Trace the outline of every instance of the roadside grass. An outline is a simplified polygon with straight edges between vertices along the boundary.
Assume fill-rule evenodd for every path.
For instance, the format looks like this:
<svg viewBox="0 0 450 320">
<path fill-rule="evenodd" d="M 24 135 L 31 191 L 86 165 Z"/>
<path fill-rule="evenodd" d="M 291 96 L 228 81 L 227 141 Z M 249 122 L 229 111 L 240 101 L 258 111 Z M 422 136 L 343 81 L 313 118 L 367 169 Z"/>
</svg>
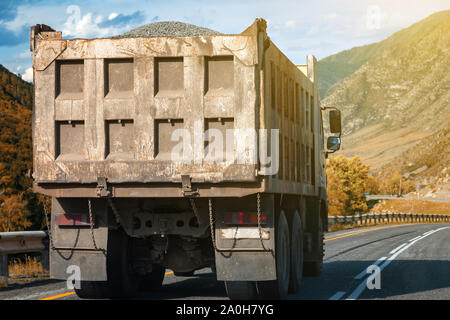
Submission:
<svg viewBox="0 0 450 320">
<path fill-rule="evenodd" d="M 19 284 L 27 283 L 39 280 L 49 279 L 49 272 L 43 268 L 42 263 L 40 257 L 33 257 L 26 255 L 22 258 L 14 258 L 9 261 L 8 270 L 10 283 Z"/>
<path fill-rule="evenodd" d="M 403 213 L 409 213 L 432 214 L 450 214 L 450 202 L 437 202 L 421 200 L 405 199 L 396 199 L 394 200 L 383 200 L 378 203 L 371 209 L 370 213 L 384 213 L 388 212 Z"/>
</svg>

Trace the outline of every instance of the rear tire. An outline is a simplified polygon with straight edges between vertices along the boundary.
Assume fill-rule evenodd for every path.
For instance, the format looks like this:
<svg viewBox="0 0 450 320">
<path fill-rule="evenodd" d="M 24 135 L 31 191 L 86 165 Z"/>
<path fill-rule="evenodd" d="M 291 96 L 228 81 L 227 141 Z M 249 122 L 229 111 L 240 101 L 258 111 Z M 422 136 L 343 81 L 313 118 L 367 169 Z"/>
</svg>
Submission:
<svg viewBox="0 0 450 320">
<path fill-rule="evenodd" d="M 132 244 L 131 240 L 123 230 L 109 230 L 108 234 L 107 255 L 106 259 L 107 269 L 107 281 L 81 281 L 81 289 L 75 289 L 76 294 L 81 298 L 91 299 L 114 298 L 129 298 L 136 294 L 139 284 L 139 278 L 131 273 L 131 254 Z"/>
<path fill-rule="evenodd" d="M 155 291 L 159 290 L 162 286 L 163 281 L 165 276 L 165 271 L 166 271 L 165 267 L 164 267 L 160 265 L 153 265 L 152 268 L 152 272 L 142 277 L 141 278 L 140 290 L 143 291 Z"/>
<path fill-rule="evenodd" d="M 74 290 L 76 294 L 79 298 L 86 299 L 102 299 L 107 297 L 107 282 L 103 281 L 81 281 L 80 283 L 80 287 L 79 289 L 75 288 Z"/>
<path fill-rule="evenodd" d="M 302 224 L 301 219 L 297 211 L 295 211 L 292 218 L 291 231 L 291 268 L 289 289 L 289 293 L 295 293 L 299 291 L 301 285 L 303 270 L 303 228 Z"/>
<path fill-rule="evenodd" d="M 277 280 L 265 281 L 261 281 L 257 282 L 257 287 L 260 298 L 265 299 L 284 299 L 288 293 L 290 278 L 290 245 L 289 228 L 286 217 L 283 211 L 281 211 L 278 218 L 277 227 L 275 230 L 275 248 L 276 270 Z"/>
<path fill-rule="evenodd" d="M 137 293 L 139 286 L 139 276 L 132 274 L 132 239 L 122 230 L 112 231 L 111 229 L 108 236 L 108 253 L 112 252 L 108 257 L 107 267 L 108 283 L 111 298 L 128 298 L 132 297 Z"/>
<path fill-rule="evenodd" d="M 257 293 L 256 289 L 255 282 L 249 281 L 225 281 L 225 287 L 227 295 L 231 300 L 253 300 L 257 298 Z"/>
<path fill-rule="evenodd" d="M 323 267 L 324 245 L 324 240 L 323 223 L 322 218 L 323 217 L 319 216 L 319 221 L 318 232 L 317 237 L 318 237 L 317 241 L 318 245 L 317 250 L 320 257 L 318 260 L 314 261 L 305 261 L 303 267 L 303 275 L 307 277 L 318 277 L 321 275 Z"/>
<path fill-rule="evenodd" d="M 174 272 L 174 275 L 178 277 L 192 277 L 194 275 L 194 271 L 190 271 L 192 272 Z"/>
</svg>

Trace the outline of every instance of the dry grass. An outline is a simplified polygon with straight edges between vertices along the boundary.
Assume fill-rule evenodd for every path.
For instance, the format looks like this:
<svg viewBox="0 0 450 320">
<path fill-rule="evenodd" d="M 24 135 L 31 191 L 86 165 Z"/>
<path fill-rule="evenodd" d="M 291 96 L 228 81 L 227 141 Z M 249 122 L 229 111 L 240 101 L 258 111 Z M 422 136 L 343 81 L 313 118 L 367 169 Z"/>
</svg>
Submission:
<svg viewBox="0 0 450 320">
<path fill-rule="evenodd" d="M 49 272 L 43 268 L 40 258 L 34 257 L 30 257 L 26 255 L 25 260 L 17 259 L 10 260 L 8 268 L 9 270 L 10 283 L 26 283 L 38 280 L 48 279 Z"/>
<path fill-rule="evenodd" d="M 382 213 L 386 212 L 405 213 L 435 214 L 450 214 L 450 202 L 436 202 L 419 200 L 405 199 L 396 199 L 394 200 L 384 200 L 375 205 L 372 209 L 370 213 Z"/>
<path fill-rule="evenodd" d="M 375 170 L 390 162 L 413 146 L 422 139 L 428 136 L 432 132 L 424 132 L 416 130 L 412 128 L 407 128 L 393 129 L 388 131 L 380 125 L 372 125 L 359 130 L 358 131 L 343 138 L 343 145 L 341 150 L 338 154 L 342 154 L 347 157 L 356 155 L 360 155 L 362 160 L 371 167 L 372 170 Z"/>
</svg>

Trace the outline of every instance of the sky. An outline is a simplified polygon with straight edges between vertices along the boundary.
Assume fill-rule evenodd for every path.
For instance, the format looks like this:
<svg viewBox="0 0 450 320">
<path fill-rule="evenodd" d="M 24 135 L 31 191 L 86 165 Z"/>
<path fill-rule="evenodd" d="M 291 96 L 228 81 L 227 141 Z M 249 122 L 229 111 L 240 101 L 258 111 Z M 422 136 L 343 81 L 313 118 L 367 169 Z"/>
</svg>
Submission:
<svg viewBox="0 0 450 320">
<path fill-rule="evenodd" d="M 206 27 L 227 34 L 240 33 L 253 23 L 254 19 L 260 17 L 268 21 L 268 35 L 281 50 L 296 64 L 305 64 L 307 55 L 312 54 L 320 59 L 347 49 L 379 41 L 435 12 L 450 9 L 450 0 L 318 0 L 221 0 L 174 0 L 105 0 L 101 1 L 87 0 L 0 0 L 0 63 L 13 72 L 21 75 L 24 80 L 32 81 L 31 56 L 29 49 L 30 26 L 37 24 L 45 24 L 62 33 L 64 38 L 87 38 L 104 37 L 121 34 L 140 25 L 157 21 L 180 21 Z"/>
</svg>

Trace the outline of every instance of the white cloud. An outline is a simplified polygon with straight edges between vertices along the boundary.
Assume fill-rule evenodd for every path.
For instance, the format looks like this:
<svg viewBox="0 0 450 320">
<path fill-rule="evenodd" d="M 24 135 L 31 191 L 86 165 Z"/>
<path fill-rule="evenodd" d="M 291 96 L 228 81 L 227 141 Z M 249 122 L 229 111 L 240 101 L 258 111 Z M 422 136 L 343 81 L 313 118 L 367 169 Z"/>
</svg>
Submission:
<svg viewBox="0 0 450 320">
<path fill-rule="evenodd" d="M 97 16 L 94 22 L 92 13 L 90 12 L 83 16 L 81 15 L 81 11 L 80 6 L 72 5 L 67 8 L 66 12 L 69 16 L 64 24 L 63 34 L 64 36 L 83 37 L 95 36 L 100 37 L 105 36 L 112 30 L 106 29 L 102 29 L 97 26 L 100 22 Z"/>
<path fill-rule="evenodd" d="M 306 36 L 313 36 L 319 34 L 320 28 L 319 24 L 316 24 L 314 25 L 310 28 L 309 29 L 306 34 Z"/>
<path fill-rule="evenodd" d="M 79 6 L 72 5 L 67 8 L 66 12 L 69 16 L 64 24 L 63 31 L 63 36 L 78 37 L 105 37 L 122 33 L 130 29 L 130 24 L 121 25 L 120 27 L 109 24 L 108 26 L 101 26 L 103 19 L 100 15 L 95 17 L 91 11 L 83 15 Z M 108 17 L 108 22 L 120 16 L 118 13 L 111 13 Z"/>
<path fill-rule="evenodd" d="M 29 50 L 25 50 L 18 54 L 18 57 L 21 59 L 27 59 L 31 58 L 31 52 Z"/>
<path fill-rule="evenodd" d="M 114 12 L 112 13 L 108 16 L 108 20 L 112 20 L 118 16 L 118 14 Z"/>
<path fill-rule="evenodd" d="M 288 29 L 292 30 L 296 28 L 296 22 L 292 20 L 289 20 L 285 22 L 284 26 L 287 30 Z"/>
<path fill-rule="evenodd" d="M 328 21 L 333 20 L 335 20 L 337 17 L 338 16 L 337 13 L 333 12 L 331 13 L 329 13 L 322 16 L 323 19 Z"/>
<path fill-rule="evenodd" d="M 22 75 L 22 79 L 26 81 L 31 82 L 33 81 L 33 70 L 31 67 L 26 69 L 25 74 Z"/>
</svg>

